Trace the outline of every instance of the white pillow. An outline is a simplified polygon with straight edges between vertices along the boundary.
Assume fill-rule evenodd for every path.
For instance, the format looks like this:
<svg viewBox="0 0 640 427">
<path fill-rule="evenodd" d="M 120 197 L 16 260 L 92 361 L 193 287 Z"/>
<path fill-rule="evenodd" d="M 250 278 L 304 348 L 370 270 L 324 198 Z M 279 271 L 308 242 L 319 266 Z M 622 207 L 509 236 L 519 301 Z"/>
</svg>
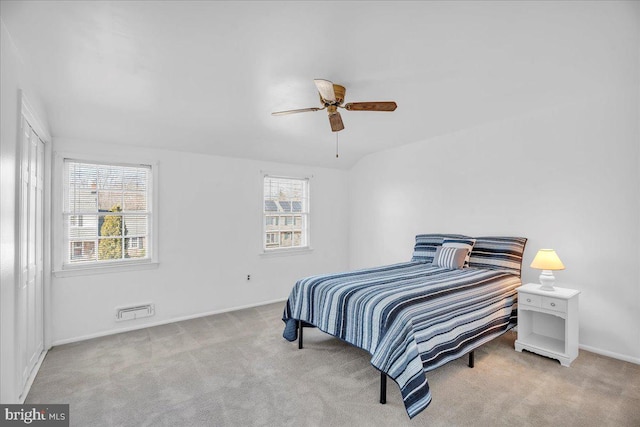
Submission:
<svg viewBox="0 0 640 427">
<path fill-rule="evenodd" d="M 437 248 L 432 265 L 449 269 L 459 269 L 463 268 L 465 260 L 469 252 L 467 248 L 446 247 L 442 246 Z"/>
</svg>

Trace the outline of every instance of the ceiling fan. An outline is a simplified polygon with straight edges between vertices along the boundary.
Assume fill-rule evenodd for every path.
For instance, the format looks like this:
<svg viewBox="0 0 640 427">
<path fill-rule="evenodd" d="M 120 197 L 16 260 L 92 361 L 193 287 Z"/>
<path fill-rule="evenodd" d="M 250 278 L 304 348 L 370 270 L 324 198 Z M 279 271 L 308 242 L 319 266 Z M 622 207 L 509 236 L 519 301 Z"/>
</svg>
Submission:
<svg viewBox="0 0 640 427">
<path fill-rule="evenodd" d="M 387 102 L 358 102 L 348 103 L 343 106 L 344 99 L 346 91 L 345 87 L 323 79 L 315 79 L 314 81 L 320 96 L 322 107 L 315 107 L 275 112 L 271 114 L 275 116 L 305 112 L 318 111 L 327 109 L 330 124 L 333 132 L 337 132 L 344 129 L 344 125 L 340 114 L 337 109 L 342 108 L 351 111 L 385 111 L 389 112 L 393 111 L 397 108 L 397 104 L 393 101 Z"/>
</svg>

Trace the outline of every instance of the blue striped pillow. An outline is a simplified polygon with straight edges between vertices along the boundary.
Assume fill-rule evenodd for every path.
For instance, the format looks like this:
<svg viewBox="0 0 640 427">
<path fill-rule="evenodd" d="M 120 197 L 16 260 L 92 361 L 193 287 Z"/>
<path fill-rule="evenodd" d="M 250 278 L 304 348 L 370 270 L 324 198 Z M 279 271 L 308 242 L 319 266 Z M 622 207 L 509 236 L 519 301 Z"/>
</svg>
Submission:
<svg viewBox="0 0 640 427">
<path fill-rule="evenodd" d="M 469 250 L 465 248 L 447 247 L 443 245 L 436 250 L 433 261 L 433 265 L 436 266 L 449 269 L 459 269 L 463 268 L 467 255 L 468 257 Z"/>
<path fill-rule="evenodd" d="M 415 239 L 416 241 L 413 254 L 412 261 L 428 263 L 432 262 L 436 251 L 439 246 L 442 246 L 444 239 L 468 238 L 468 236 L 453 234 L 418 234 Z"/>
<path fill-rule="evenodd" d="M 520 276 L 521 272 L 523 254 L 527 240 L 526 238 L 518 237 L 478 237 L 471 253 L 469 263 L 470 267 L 498 270 L 502 270 Z"/>
<path fill-rule="evenodd" d="M 442 245 L 444 247 L 463 248 L 467 250 L 467 252 L 464 261 L 464 266 L 465 268 L 469 267 L 470 254 L 474 246 L 476 239 L 470 238 L 445 238 Z"/>
</svg>

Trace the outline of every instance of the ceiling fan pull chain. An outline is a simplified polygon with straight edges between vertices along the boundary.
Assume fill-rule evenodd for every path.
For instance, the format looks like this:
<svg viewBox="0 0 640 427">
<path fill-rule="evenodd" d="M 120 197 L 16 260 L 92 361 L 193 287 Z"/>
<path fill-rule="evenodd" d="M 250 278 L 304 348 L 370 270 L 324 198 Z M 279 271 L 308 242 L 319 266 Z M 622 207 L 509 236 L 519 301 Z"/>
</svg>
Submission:
<svg viewBox="0 0 640 427">
<path fill-rule="evenodd" d="M 336 133 L 336 158 L 339 158 L 338 148 L 339 150 L 338 141 L 338 137 L 339 133 L 337 131 Z"/>
</svg>

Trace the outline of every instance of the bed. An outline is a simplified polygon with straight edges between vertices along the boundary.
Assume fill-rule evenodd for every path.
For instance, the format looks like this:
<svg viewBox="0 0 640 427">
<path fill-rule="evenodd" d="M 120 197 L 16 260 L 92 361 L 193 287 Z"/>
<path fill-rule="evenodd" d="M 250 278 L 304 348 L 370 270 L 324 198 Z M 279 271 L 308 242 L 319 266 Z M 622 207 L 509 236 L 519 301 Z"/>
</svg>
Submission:
<svg viewBox="0 0 640 427">
<path fill-rule="evenodd" d="M 413 418 L 431 403 L 431 393 L 425 373 L 469 353 L 471 367 L 473 350 L 504 333 L 515 325 L 517 320 L 517 287 L 521 286 L 520 272 L 526 239 L 518 237 L 476 237 L 448 234 L 417 234 L 412 260 L 402 263 L 334 274 L 316 275 L 299 280 L 292 289 L 283 313 L 284 338 L 290 341 L 298 340 L 302 348 L 302 326 L 311 326 L 369 352 L 372 365 L 381 372 L 381 403 L 383 387 L 386 395 L 386 377 L 393 379 L 399 387 L 408 416 Z"/>
</svg>

